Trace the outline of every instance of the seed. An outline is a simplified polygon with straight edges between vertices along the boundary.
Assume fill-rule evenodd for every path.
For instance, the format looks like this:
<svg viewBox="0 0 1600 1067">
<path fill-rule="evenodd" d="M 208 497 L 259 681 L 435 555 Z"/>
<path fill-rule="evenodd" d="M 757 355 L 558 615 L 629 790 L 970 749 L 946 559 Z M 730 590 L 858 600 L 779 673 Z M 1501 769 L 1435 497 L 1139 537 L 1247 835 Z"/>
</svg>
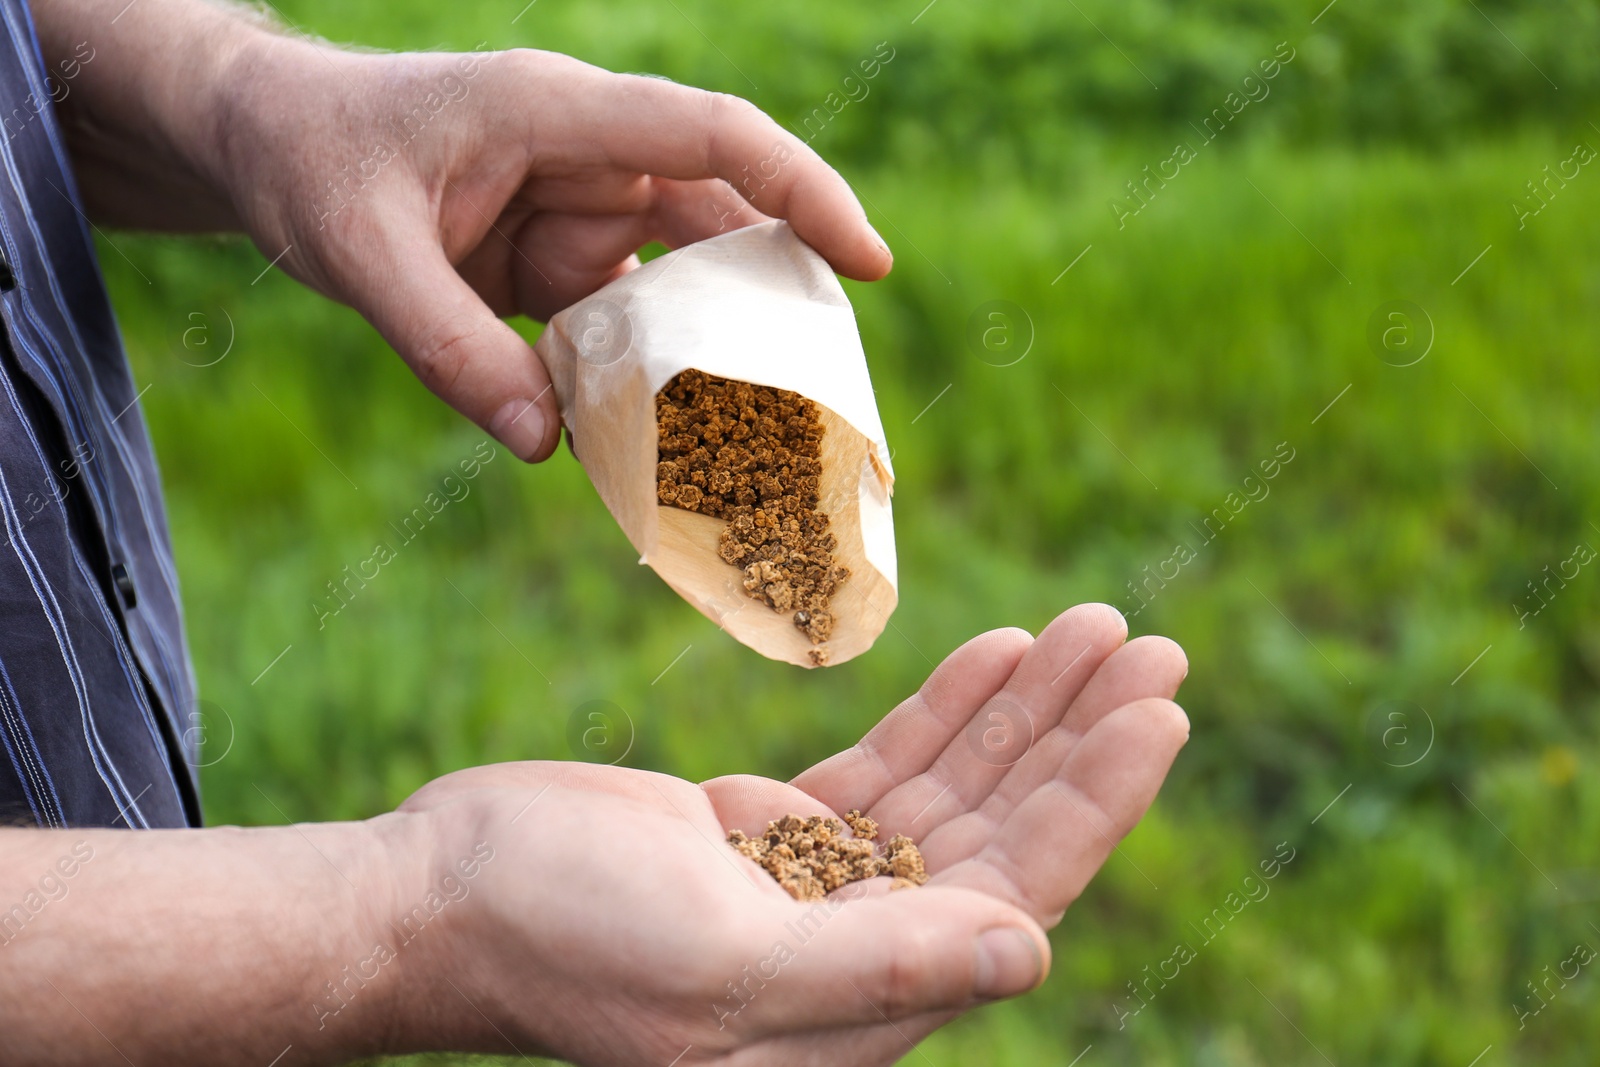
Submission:
<svg viewBox="0 0 1600 1067">
<path fill-rule="evenodd" d="M 791 814 L 768 823 L 763 837 L 751 839 L 737 829 L 729 832 L 726 839 L 738 852 L 760 865 L 797 901 L 823 900 L 827 892 L 851 882 L 881 876 L 892 877 L 891 891 L 925 884 L 929 878 L 922 856 L 910 837 L 897 834 L 891 838 L 881 856 L 874 842 L 880 833 L 876 821 L 853 809 L 841 819 L 816 814 L 805 818 Z M 847 825 L 854 836 L 844 837 Z"/>
<path fill-rule="evenodd" d="M 657 472 L 659 501 L 728 521 L 719 538 L 718 556 L 741 572 L 745 593 L 781 613 L 793 611 L 792 622 L 815 645 L 824 646 L 836 625 L 830 601 L 851 572 L 832 559 L 836 542 L 819 502 L 822 426 L 815 403 L 798 394 L 686 370 L 667 383 L 656 397 L 659 449 Z M 819 667 L 828 661 L 825 648 L 812 649 L 810 660 Z"/>
</svg>

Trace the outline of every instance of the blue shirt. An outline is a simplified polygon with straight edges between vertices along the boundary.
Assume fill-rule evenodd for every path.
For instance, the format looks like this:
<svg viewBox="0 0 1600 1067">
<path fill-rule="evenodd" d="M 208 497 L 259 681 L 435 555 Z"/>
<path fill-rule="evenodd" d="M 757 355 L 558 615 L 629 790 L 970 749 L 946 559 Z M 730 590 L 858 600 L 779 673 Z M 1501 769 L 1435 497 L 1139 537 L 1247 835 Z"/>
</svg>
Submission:
<svg viewBox="0 0 1600 1067">
<path fill-rule="evenodd" d="M 25 0 L 0 0 L 0 309 L 0 511 L 0 823 L 46 826 L 178 827 L 198 824 L 195 688 L 183 635 L 178 586 L 156 464 L 53 106 L 51 92 L 70 91 L 70 68 L 46 71 Z M 92 58 L 92 40 L 79 50 Z"/>
</svg>

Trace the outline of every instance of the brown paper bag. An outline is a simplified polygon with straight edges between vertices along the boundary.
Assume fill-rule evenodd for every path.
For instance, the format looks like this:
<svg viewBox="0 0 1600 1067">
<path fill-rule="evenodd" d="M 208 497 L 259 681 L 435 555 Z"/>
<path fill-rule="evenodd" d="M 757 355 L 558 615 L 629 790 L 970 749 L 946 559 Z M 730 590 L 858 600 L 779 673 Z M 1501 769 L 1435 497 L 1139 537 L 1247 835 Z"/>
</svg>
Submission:
<svg viewBox="0 0 1600 1067">
<path fill-rule="evenodd" d="M 790 618 L 744 592 L 741 572 L 716 553 L 724 520 L 658 503 L 656 475 L 658 444 L 655 396 L 664 384 L 685 369 L 798 393 L 818 404 L 825 431 L 821 443 L 820 507 L 830 514 L 836 559 L 851 575 L 833 597 L 834 631 L 825 646 L 827 663 L 842 663 L 871 647 L 898 602 L 891 502 L 893 479 L 888 450 L 852 309 L 832 269 L 781 220 L 732 231 L 661 256 L 554 316 L 535 347 L 549 373 L 577 457 L 641 558 L 685 599 L 741 642 L 769 657 L 809 668 L 814 647 Z"/>
</svg>

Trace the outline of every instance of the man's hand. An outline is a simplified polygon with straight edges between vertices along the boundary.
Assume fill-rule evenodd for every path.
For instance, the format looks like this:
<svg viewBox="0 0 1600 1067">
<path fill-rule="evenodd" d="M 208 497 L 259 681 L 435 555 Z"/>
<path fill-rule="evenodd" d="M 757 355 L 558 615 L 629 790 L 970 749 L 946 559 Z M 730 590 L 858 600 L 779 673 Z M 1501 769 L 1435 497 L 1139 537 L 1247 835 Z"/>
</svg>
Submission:
<svg viewBox="0 0 1600 1067">
<path fill-rule="evenodd" d="M 169 831 L 0 829 L 0 1005 L 23 1006 L 4 1015 L 6 1064 L 335 1064 L 361 1055 L 442 1049 L 553 1054 L 585 1064 L 885 1064 L 960 1011 L 1038 986 L 1048 970 L 1051 928 L 1151 802 L 1188 729 L 1172 697 L 1187 670 L 1181 650 L 1161 637 L 1130 641 L 1115 609 L 1090 604 L 1067 611 L 1034 640 L 1021 630 L 994 631 L 966 643 L 858 745 L 785 783 L 739 775 L 697 785 L 651 772 L 565 763 L 503 764 L 458 772 L 427 785 L 394 812 L 362 823 Z M 799 904 L 724 841 L 729 828 L 758 832 L 783 814 L 843 813 L 854 807 L 919 842 L 933 878 L 926 886 L 889 894 L 886 878 L 844 887 L 823 903 Z"/>
<path fill-rule="evenodd" d="M 113 224 L 181 229 L 243 228 L 278 268 L 365 315 L 432 390 L 527 461 L 546 458 L 558 441 L 558 416 L 548 377 L 530 347 L 499 317 L 520 314 L 543 320 L 637 265 L 636 250 L 652 240 L 676 247 L 772 217 L 783 217 L 841 273 L 866 281 L 884 276 L 893 260 L 844 180 L 811 149 L 746 101 L 643 76 L 613 74 L 561 55 L 534 51 L 381 55 L 350 52 L 270 31 L 253 18 L 197 0 L 147 0 L 118 15 L 126 0 L 43 0 L 37 11 L 46 58 L 70 54 L 93 25 L 93 61 L 79 64 L 61 104 L 90 213 Z"/>
<path fill-rule="evenodd" d="M 1187 671 L 1184 656 L 1170 640 L 1148 637 L 1124 645 L 1125 623 L 1113 608 L 1087 604 L 1064 613 L 1035 640 L 1021 630 L 992 631 L 965 644 L 860 743 L 786 783 L 739 775 L 696 785 L 652 772 L 561 763 L 504 764 L 461 771 L 426 786 L 401 807 L 422 821 L 441 881 L 482 842 L 495 853 L 457 909 L 446 909 L 438 938 L 422 936 L 400 956 L 406 988 L 394 1010 L 402 1046 L 552 1054 L 586 1064 L 876 1064 L 894 1062 L 916 1040 L 967 1008 L 1027 991 L 1044 980 L 1051 949 L 1045 935 L 1147 808 L 1189 730 L 1184 715 L 1170 700 Z M 842 813 L 853 807 L 919 841 L 933 877 L 926 887 L 889 894 L 886 878 L 844 887 L 822 904 L 800 904 L 724 842 L 729 828 L 755 835 L 783 814 Z"/>
</svg>

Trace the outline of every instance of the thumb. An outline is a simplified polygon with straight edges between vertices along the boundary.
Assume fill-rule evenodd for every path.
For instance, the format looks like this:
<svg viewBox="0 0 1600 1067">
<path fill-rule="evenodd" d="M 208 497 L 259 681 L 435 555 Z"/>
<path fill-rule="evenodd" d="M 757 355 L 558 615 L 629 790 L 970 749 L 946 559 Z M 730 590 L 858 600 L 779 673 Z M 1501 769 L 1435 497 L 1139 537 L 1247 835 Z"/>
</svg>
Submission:
<svg viewBox="0 0 1600 1067">
<path fill-rule="evenodd" d="M 532 348 L 505 322 L 498 318 L 448 261 L 436 237 L 420 234 L 390 235 L 376 263 L 364 266 L 357 289 L 348 301 L 374 325 L 418 377 L 435 394 L 484 429 L 519 458 L 532 463 L 548 458 L 559 439 L 559 411 L 547 372 Z"/>
<path fill-rule="evenodd" d="M 1022 994 L 1041 984 L 1048 970 L 1050 947 L 1043 930 L 1024 912 L 996 898 L 972 890 L 931 886 L 841 901 L 851 888 L 847 886 L 820 903 L 795 909 L 795 917 L 784 925 L 782 941 L 791 951 L 773 950 L 784 958 L 776 995 L 751 1001 L 758 1027 L 779 1032 L 898 1020 L 930 1012 L 965 1009 L 981 1002 Z M 772 977 L 770 965 L 759 977 Z"/>
</svg>

